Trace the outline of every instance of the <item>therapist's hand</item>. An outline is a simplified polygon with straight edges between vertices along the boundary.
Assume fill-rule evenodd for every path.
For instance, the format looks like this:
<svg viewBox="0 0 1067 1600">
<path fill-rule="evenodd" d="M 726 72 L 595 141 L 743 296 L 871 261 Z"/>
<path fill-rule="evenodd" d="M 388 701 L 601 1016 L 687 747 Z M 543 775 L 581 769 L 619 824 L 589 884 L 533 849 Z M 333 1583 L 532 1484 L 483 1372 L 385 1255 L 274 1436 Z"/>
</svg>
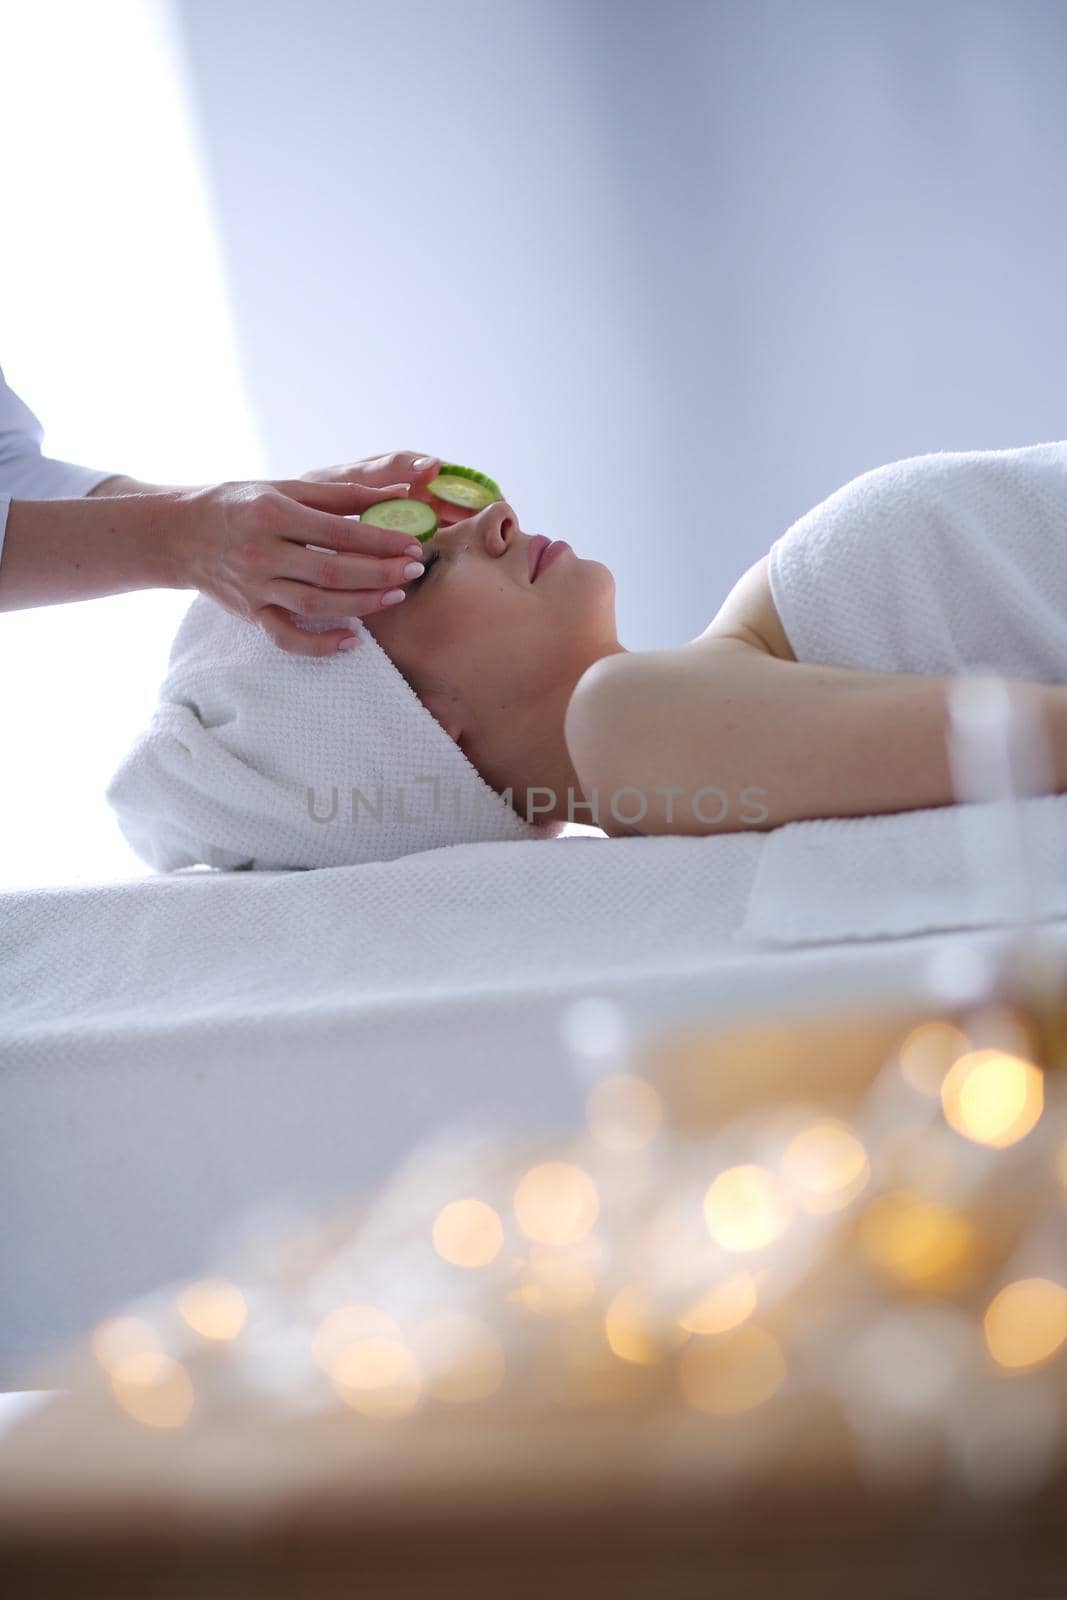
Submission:
<svg viewBox="0 0 1067 1600">
<path fill-rule="evenodd" d="M 385 499 L 405 497 L 435 474 L 439 462 L 430 458 L 428 468 L 416 468 L 414 453 L 400 453 L 294 480 L 233 482 L 184 491 L 182 498 L 188 511 L 171 551 L 171 587 L 199 589 L 228 611 L 262 627 L 275 644 L 291 653 L 317 657 L 332 653 L 356 636 L 345 626 L 314 634 L 296 626 L 291 613 L 309 618 L 360 617 L 380 611 L 389 594 L 402 595 L 404 584 L 418 574 L 404 572 L 414 557 L 404 552 L 420 546 L 409 534 L 345 520 Z M 334 473 L 353 474 L 339 482 Z"/>
<path fill-rule="evenodd" d="M 410 496 L 431 505 L 436 512 L 440 526 L 449 526 L 470 516 L 469 510 L 438 499 L 428 491 L 427 486 L 441 469 L 441 459 L 412 452 L 396 452 L 366 459 L 353 463 L 315 470 L 302 475 L 305 481 L 321 482 L 356 482 L 375 486 L 399 479 L 411 484 Z"/>
</svg>

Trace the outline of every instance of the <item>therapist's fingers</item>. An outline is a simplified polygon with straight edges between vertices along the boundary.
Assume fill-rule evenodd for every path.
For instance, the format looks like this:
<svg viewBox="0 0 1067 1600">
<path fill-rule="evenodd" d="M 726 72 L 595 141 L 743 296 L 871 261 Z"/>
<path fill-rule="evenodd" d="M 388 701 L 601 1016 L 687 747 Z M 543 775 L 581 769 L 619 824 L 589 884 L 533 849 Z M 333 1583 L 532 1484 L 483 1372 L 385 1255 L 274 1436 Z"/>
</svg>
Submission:
<svg viewBox="0 0 1067 1600">
<path fill-rule="evenodd" d="M 278 580 L 269 585 L 266 592 L 271 602 L 280 605 L 288 611 L 310 619 L 327 619 L 335 617 L 363 617 L 401 603 L 405 597 L 404 590 L 398 582 L 386 589 L 365 587 L 357 590 L 322 589 L 309 584 Z"/>
<path fill-rule="evenodd" d="M 358 638 L 351 629 L 344 626 L 325 632 L 313 633 L 299 627 L 285 609 L 279 606 L 269 605 L 257 609 L 252 618 L 278 647 L 290 653 L 308 657 L 322 657 L 336 653 L 342 641 L 349 638 Z"/>
<path fill-rule="evenodd" d="M 349 614 L 361 615 L 368 609 L 377 607 L 380 592 L 400 587 L 421 576 L 423 565 L 420 557 L 406 555 L 377 558 L 372 555 L 339 553 L 314 547 L 300 547 L 289 544 L 281 550 L 275 563 L 274 582 L 269 598 L 294 610 L 305 610 L 305 615 L 339 613 L 337 601 L 357 598 L 354 591 L 362 591 L 359 608 Z M 306 590 L 307 607 L 297 604 L 301 587 Z"/>
<path fill-rule="evenodd" d="M 322 483 L 335 482 L 358 482 L 366 485 L 377 486 L 395 481 L 428 482 L 437 474 L 441 465 L 440 458 L 413 451 L 395 451 L 357 461 L 314 470 L 301 475 L 302 480 Z"/>
<path fill-rule="evenodd" d="M 321 484 L 295 480 L 275 482 L 271 487 L 278 492 L 261 506 L 260 515 L 266 514 L 273 529 L 284 538 L 303 544 L 309 543 L 335 550 L 358 552 L 373 556 L 391 556 L 399 554 L 416 540 L 401 530 L 376 527 L 347 519 L 384 500 L 409 497 L 411 484 L 400 482 L 378 487 L 349 483 Z"/>
</svg>

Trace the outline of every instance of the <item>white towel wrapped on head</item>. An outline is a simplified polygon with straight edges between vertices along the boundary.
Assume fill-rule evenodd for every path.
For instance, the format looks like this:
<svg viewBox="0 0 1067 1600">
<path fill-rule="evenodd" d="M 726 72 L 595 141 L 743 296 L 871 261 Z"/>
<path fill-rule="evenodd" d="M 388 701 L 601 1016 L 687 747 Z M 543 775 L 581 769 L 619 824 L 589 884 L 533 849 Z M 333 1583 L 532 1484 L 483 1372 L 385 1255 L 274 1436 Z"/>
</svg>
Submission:
<svg viewBox="0 0 1067 1600">
<path fill-rule="evenodd" d="M 129 842 L 140 857 L 161 872 L 201 864 L 222 868 L 305 869 L 386 860 L 451 844 L 554 837 L 559 825 L 529 823 L 493 790 L 418 697 L 360 619 L 345 619 L 361 640 L 354 650 L 314 659 L 283 651 L 258 627 L 199 595 L 178 628 L 152 724 L 137 740 L 108 785 L 107 797 Z M 311 623 L 296 616 L 297 624 L 314 632 L 338 625 L 336 618 Z"/>
</svg>

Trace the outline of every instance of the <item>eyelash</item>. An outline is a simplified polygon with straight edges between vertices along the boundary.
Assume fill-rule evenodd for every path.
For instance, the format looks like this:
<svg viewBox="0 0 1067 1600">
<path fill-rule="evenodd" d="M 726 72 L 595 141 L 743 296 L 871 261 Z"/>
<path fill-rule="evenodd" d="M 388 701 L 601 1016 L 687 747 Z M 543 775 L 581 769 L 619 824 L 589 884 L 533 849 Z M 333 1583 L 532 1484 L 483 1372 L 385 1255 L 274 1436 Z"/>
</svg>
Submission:
<svg viewBox="0 0 1067 1600">
<path fill-rule="evenodd" d="M 424 571 L 415 582 L 421 584 L 431 569 L 433 565 L 440 557 L 440 550 L 435 550 L 428 553 L 424 559 Z"/>
</svg>

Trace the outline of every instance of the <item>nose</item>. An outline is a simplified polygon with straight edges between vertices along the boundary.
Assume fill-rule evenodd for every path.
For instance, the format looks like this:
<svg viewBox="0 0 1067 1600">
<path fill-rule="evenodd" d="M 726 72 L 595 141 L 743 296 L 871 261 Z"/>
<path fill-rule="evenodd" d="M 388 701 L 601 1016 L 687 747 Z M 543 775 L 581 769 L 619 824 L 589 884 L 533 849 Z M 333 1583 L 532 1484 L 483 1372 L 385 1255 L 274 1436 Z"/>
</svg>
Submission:
<svg viewBox="0 0 1067 1600">
<path fill-rule="evenodd" d="M 519 536 L 519 521 L 512 507 L 504 500 L 494 502 L 480 514 L 484 524 L 481 532 L 485 547 L 492 556 L 501 556 L 512 545 Z"/>
</svg>

